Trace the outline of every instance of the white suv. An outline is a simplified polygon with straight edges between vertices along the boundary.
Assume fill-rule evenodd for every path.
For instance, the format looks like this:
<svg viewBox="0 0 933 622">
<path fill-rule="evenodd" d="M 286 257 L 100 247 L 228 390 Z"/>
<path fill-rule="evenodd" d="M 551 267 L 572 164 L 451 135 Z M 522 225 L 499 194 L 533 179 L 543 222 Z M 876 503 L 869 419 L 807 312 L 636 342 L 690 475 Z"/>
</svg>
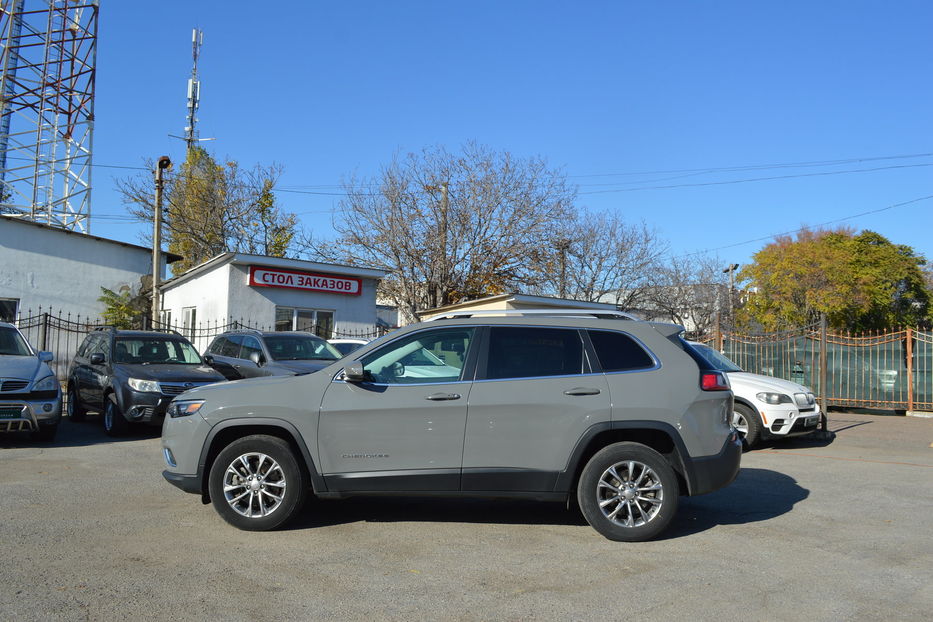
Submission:
<svg viewBox="0 0 933 622">
<path fill-rule="evenodd" d="M 733 425 L 741 435 L 747 448 L 752 448 L 761 440 L 773 437 L 785 437 L 809 434 L 817 430 L 821 419 L 821 412 L 810 389 L 802 385 L 779 378 L 746 372 L 720 352 L 704 344 L 691 342 L 694 348 L 716 369 L 727 374 L 734 396 Z"/>
</svg>

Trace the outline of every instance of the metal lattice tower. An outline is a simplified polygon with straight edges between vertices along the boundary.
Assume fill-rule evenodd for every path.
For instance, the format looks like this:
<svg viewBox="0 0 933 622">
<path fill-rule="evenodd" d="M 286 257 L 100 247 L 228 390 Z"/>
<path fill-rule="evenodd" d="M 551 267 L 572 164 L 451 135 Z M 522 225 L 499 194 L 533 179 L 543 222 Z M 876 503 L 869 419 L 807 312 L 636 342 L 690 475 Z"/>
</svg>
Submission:
<svg viewBox="0 0 933 622">
<path fill-rule="evenodd" d="M 0 85 L 0 213 L 17 215 L 26 219 L 87 233 L 90 226 L 91 167 L 95 75 L 99 0 L 0 0 L 0 66 Z"/>
</svg>

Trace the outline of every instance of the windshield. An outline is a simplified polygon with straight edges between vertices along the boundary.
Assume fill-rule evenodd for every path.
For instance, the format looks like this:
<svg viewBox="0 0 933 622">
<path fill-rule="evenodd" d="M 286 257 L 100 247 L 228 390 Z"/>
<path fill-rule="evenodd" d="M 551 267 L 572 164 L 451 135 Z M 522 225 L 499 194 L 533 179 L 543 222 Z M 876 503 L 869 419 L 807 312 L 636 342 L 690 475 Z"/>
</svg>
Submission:
<svg viewBox="0 0 933 622">
<path fill-rule="evenodd" d="M 190 343 L 177 339 L 153 337 L 143 337 L 141 338 L 118 338 L 115 345 L 114 359 L 115 363 L 141 364 L 201 364 L 201 357 Z"/>
<path fill-rule="evenodd" d="M 21 335 L 16 329 L 8 327 L 0 327 L 0 355 L 25 356 L 32 356 L 33 354 L 29 346 Z"/>
<path fill-rule="evenodd" d="M 308 335 L 267 335 L 265 339 L 266 345 L 273 360 L 336 360 L 342 357 L 341 353 L 329 343 L 322 339 Z"/>
<path fill-rule="evenodd" d="M 718 351 L 706 345 L 697 343 L 691 343 L 692 347 L 698 352 L 712 365 L 714 369 L 725 372 L 739 372 L 743 370 L 727 357 Z"/>
</svg>

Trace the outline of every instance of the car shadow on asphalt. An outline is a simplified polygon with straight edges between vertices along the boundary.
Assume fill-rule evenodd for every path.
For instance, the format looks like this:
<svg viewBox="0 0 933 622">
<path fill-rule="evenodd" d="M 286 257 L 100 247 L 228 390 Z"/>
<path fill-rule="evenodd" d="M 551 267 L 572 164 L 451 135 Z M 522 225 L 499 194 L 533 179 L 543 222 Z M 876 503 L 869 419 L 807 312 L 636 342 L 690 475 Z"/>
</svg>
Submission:
<svg viewBox="0 0 933 622">
<path fill-rule="evenodd" d="M 86 420 L 76 424 L 65 417 L 60 424 L 55 439 L 51 441 L 44 441 L 32 440 L 28 432 L 0 433 L 0 449 L 21 448 L 34 448 L 77 447 L 108 443 L 116 443 L 156 438 L 161 435 L 161 426 L 132 425 L 128 435 L 120 437 L 111 437 L 106 434 L 99 415 L 88 415 Z"/>
<path fill-rule="evenodd" d="M 865 423 L 865 422 L 845 427 L 841 427 L 825 431 L 819 431 L 809 435 L 796 437 L 784 438 L 772 438 L 761 441 L 755 448 L 751 450 L 752 454 L 756 449 L 782 450 L 780 449 L 791 450 L 805 448 L 824 447 L 828 446 L 836 440 L 837 432 L 842 431 L 851 427 L 856 427 Z"/>
<path fill-rule="evenodd" d="M 439 498 L 356 497 L 342 500 L 312 500 L 298 518 L 284 529 L 296 530 L 360 522 L 458 522 L 480 524 L 510 524 L 583 526 L 587 523 L 575 505 L 569 509 L 564 504 L 516 500 Z M 766 469 L 744 468 L 730 486 L 713 493 L 696 497 L 681 497 L 679 510 L 668 530 L 657 539 L 667 539 L 683 537 L 711 529 L 719 525 L 733 525 L 765 521 L 789 512 L 796 503 L 807 498 L 810 493 L 787 475 Z"/>
<path fill-rule="evenodd" d="M 757 468 L 742 468 L 736 480 L 728 486 L 712 493 L 695 497 L 682 497 L 677 515 L 669 528 L 658 539 L 669 539 L 687 536 L 711 529 L 719 525 L 738 525 L 766 521 L 790 512 L 796 504 L 809 497 L 809 491 L 798 484 L 792 477 L 779 472 Z"/>
</svg>

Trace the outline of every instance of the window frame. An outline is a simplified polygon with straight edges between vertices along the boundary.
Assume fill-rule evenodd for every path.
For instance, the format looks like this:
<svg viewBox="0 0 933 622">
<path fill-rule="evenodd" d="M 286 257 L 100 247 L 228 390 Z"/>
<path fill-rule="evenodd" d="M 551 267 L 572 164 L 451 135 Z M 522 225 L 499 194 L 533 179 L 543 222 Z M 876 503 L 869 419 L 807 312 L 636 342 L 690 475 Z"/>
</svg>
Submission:
<svg viewBox="0 0 933 622">
<path fill-rule="evenodd" d="M 475 382 L 499 382 L 520 380 L 583 377 L 602 374 L 594 368 L 593 361 L 595 355 L 583 329 L 571 326 L 560 326 L 525 324 L 502 324 L 493 326 L 486 325 L 482 342 L 480 343 L 482 355 L 477 362 L 475 377 Z M 575 374 L 545 375 L 502 378 L 488 378 L 489 345 L 493 328 L 522 328 L 566 330 L 576 332 L 581 341 L 581 346 L 583 358 L 583 373 Z"/>
<path fill-rule="evenodd" d="M 607 328 L 588 327 L 583 330 L 583 336 L 587 349 L 592 353 L 593 369 L 599 373 L 607 375 L 641 373 L 653 371 L 661 368 L 662 364 L 660 359 L 641 339 L 629 332 L 622 330 Z M 603 369 L 594 345 L 591 340 L 589 334 L 590 331 L 598 332 L 619 333 L 633 340 L 650 358 L 653 362 L 653 366 L 626 370 L 617 370 L 607 371 Z"/>
<path fill-rule="evenodd" d="M 388 387 L 417 387 L 429 385 L 444 385 L 470 383 L 474 382 L 479 354 L 485 341 L 487 331 L 485 326 L 473 324 L 468 325 L 446 326 L 441 327 L 431 326 L 407 333 L 394 338 L 377 348 L 366 352 L 365 357 L 396 347 L 399 341 L 411 338 L 417 335 L 428 332 L 463 330 L 473 329 L 473 336 L 461 372 L 459 380 L 453 381 L 409 383 L 382 383 L 366 380 L 365 384 L 369 386 Z M 343 369 L 334 376 L 333 382 L 346 382 Z M 358 356 L 355 361 L 362 362 Z"/>
</svg>

